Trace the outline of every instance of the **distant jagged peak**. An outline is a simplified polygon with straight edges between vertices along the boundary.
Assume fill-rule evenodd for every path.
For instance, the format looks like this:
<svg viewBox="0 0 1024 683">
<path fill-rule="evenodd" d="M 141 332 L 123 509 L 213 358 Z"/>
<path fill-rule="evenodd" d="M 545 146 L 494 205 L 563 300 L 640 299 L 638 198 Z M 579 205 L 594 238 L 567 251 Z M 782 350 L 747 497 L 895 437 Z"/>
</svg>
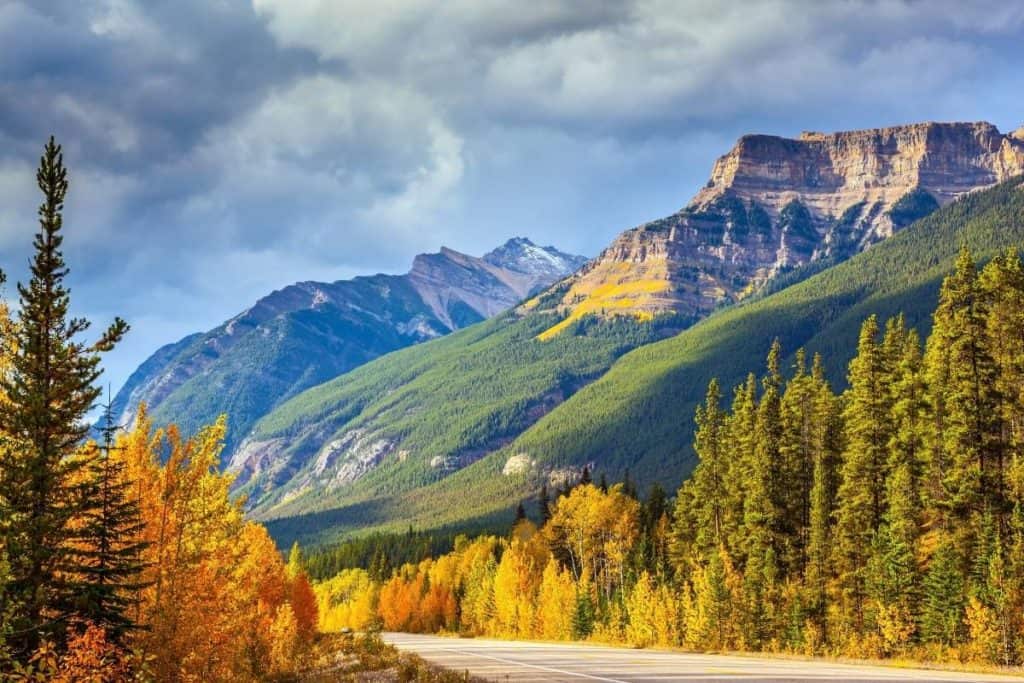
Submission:
<svg viewBox="0 0 1024 683">
<path fill-rule="evenodd" d="M 512 237 L 502 245 L 484 255 L 483 259 L 493 265 L 526 274 L 540 276 L 564 276 L 573 272 L 583 265 L 587 259 L 581 256 L 565 253 L 552 246 L 539 246 L 527 237 Z"/>
</svg>

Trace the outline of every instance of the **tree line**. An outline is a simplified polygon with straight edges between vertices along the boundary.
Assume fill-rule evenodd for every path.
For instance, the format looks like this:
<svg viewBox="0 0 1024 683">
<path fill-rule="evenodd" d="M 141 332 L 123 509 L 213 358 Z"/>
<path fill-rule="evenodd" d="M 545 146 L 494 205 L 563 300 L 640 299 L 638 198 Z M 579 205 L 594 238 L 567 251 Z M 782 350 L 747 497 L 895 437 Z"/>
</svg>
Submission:
<svg viewBox="0 0 1024 683">
<path fill-rule="evenodd" d="M 712 381 L 696 417 L 695 451 L 700 461 L 671 504 L 657 490 L 642 503 L 621 485 L 606 487 L 586 481 L 549 502 L 543 492 L 539 525 L 520 516 L 510 536 L 457 540 L 453 552 L 397 568 L 386 579 L 352 568 L 314 586 L 325 627 L 349 626 L 561 639 L 592 639 L 708 650 L 739 650 L 1015 664 L 1024 661 L 1024 336 L 1024 267 L 1016 251 L 1006 251 L 981 268 L 965 248 L 944 282 L 926 341 L 898 315 L 883 322 L 873 316 L 864 321 L 843 393 L 829 387 L 822 358 L 796 353 L 793 367 L 783 370 L 781 345 L 773 344 L 762 376 L 751 375 L 734 390 L 727 408 L 718 381 Z"/>
<path fill-rule="evenodd" d="M 256 681 L 293 673 L 309 650 L 317 624 L 315 596 L 297 561 L 286 565 L 263 526 L 244 520 L 240 506 L 229 498 L 230 477 L 218 471 L 226 424 L 224 418 L 189 438 L 172 426 L 155 430 L 142 407 L 130 432 L 118 429 L 108 405 L 100 434 L 92 434 L 88 419 L 99 398 L 100 355 L 113 349 L 129 329 L 119 318 L 92 343 L 80 341 L 90 322 L 71 317 L 66 265 L 62 253 L 63 205 L 69 185 L 61 149 L 51 137 L 41 159 L 36 179 L 43 196 L 29 282 L 18 286 L 19 309 L 13 317 L 5 306 L 0 312 L 0 679 L 16 681 Z"/>
</svg>

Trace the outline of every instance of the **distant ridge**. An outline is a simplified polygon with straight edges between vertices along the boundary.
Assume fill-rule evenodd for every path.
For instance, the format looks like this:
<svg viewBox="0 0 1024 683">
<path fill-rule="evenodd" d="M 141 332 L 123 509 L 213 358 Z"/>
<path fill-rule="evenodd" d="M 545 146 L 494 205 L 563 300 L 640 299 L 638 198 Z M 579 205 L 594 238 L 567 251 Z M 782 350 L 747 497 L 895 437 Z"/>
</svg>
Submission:
<svg viewBox="0 0 1024 683">
<path fill-rule="evenodd" d="M 480 258 L 444 248 L 437 254 L 420 254 L 407 275 L 376 275 L 335 282 L 299 282 L 269 294 L 213 330 L 192 335 L 158 350 L 132 374 L 113 402 L 123 424 L 131 422 L 138 405 L 145 403 L 157 424 L 173 422 L 190 432 L 226 413 L 230 421 L 225 456 L 229 458 L 238 439 L 270 409 L 298 393 L 390 351 L 440 336 L 495 315 L 581 266 L 586 259 L 547 247 L 537 247 L 528 238 L 516 237 Z"/>
</svg>

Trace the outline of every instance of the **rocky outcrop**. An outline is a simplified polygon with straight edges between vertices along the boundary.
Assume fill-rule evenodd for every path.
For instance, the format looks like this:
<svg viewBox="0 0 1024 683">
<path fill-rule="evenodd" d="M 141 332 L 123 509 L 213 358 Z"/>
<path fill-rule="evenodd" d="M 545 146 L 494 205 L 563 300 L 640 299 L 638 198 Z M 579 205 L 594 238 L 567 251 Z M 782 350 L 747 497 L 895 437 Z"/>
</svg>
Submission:
<svg viewBox="0 0 1024 683">
<path fill-rule="evenodd" d="M 452 330 L 497 314 L 509 308 L 535 291 L 575 271 L 587 261 L 583 257 L 565 254 L 551 247 L 538 247 L 526 238 L 515 238 L 482 257 L 469 256 L 444 247 L 437 254 L 422 254 L 416 257 L 407 279 L 436 318 Z"/>
<path fill-rule="evenodd" d="M 1024 128 L 1005 136 L 994 125 L 983 123 L 929 123 L 829 134 L 805 131 L 797 140 L 765 135 L 746 135 L 714 164 L 709 181 L 686 207 L 674 215 L 629 230 L 573 278 L 553 307 L 568 316 L 561 324 L 540 336 L 548 338 L 587 313 L 650 315 L 669 311 L 695 318 L 724 303 L 737 301 L 755 292 L 776 274 L 826 257 L 838 261 L 864 249 L 924 215 L 966 193 L 1024 173 Z"/>
</svg>

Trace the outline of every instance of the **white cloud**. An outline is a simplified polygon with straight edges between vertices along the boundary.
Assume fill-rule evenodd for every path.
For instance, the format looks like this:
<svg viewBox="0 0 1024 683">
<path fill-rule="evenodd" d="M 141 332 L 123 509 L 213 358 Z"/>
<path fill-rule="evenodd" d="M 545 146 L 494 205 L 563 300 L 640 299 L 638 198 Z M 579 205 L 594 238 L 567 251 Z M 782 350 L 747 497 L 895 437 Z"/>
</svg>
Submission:
<svg viewBox="0 0 1024 683">
<path fill-rule="evenodd" d="M 216 184 L 189 200 L 185 213 L 190 221 L 233 226 L 237 243 L 260 249 L 276 242 L 326 258 L 336 252 L 350 254 L 353 247 L 385 248 L 381 236 L 404 242 L 413 239 L 424 225 L 431 225 L 452 201 L 464 173 L 463 141 L 428 99 L 413 91 L 373 81 L 347 81 L 334 77 L 319 75 L 303 79 L 271 95 L 240 120 L 212 131 L 197 155 L 197 164 L 211 170 Z M 279 216 L 279 222 L 265 219 Z"/>
<path fill-rule="evenodd" d="M 637 0 L 610 5 L 565 3 L 383 1 L 253 0 L 253 4 L 281 45 L 305 48 L 349 74 L 367 74 L 410 89 L 422 89 L 464 121 L 488 115 L 508 120 L 607 131 L 619 126 L 671 126 L 677 128 L 746 116 L 752 109 L 781 110 L 801 99 L 813 110 L 841 106 L 867 92 L 879 98 L 931 95 L 938 86 L 972 76 L 981 56 L 976 49 L 977 34 L 1012 36 L 1024 23 L 1024 8 L 1003 3 L 923 3 L 883 0 L 878 2 L 810 3 L 797 0 L 741 3 L 665 0 Z"/>
</svg>

